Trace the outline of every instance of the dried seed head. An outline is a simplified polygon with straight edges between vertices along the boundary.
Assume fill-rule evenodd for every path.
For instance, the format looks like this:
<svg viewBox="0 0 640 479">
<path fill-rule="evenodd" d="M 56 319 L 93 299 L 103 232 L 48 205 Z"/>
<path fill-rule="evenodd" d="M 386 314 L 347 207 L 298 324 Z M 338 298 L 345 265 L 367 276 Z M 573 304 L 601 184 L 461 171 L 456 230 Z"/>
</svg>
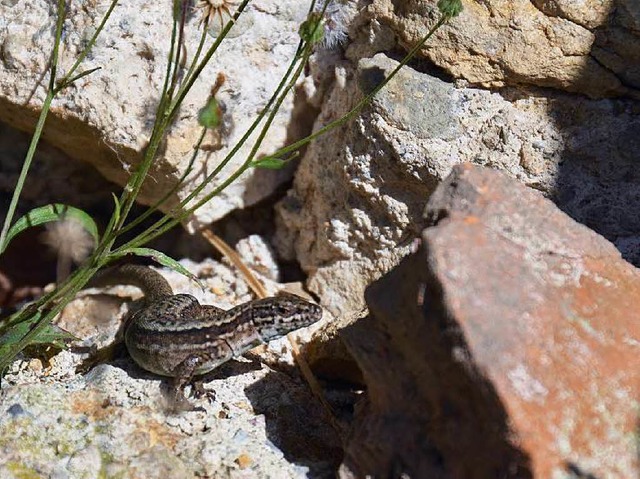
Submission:
<svg viewBox="0 0 640 479">
<path fill-rule="evenodd" d="M 43 242 L 53 249 L 59 256 L 70 259 L 77 264 L 84 260 L 91 252 L 95 246 L 93 238 L 85 229 L 79 221 L 73 218 L 67 218 L 62 220 L 48 223 L 42 237 Z"/>
<path fill-rule="evenodd" d="M 322 12 L 325 2 L 328 3 L 324 11 L 323 18 L 324 34 L 322 44 L 325 48 L 330 49 L 337 47 L 345 43 L 348 37 L 348 28 L 353 12 L 354 4 L 349 0 L 318 0 L 314 7 L 314 12 Z"/>
<path fill-rule="evenodd" d="M 221 27 L 222 29 L 224 26 L 224 22 L 223 13 L 232 20 L 233 14 L 229 7 L 236 4 L 238 0 L 199 0 L 196 8 L 201 9 L 202 11 L 202 16 L 200 20 L 200 25 L 205 24 L 206 23 L 209 27 L 216 16 L 219 18 Z"/>
</svg>

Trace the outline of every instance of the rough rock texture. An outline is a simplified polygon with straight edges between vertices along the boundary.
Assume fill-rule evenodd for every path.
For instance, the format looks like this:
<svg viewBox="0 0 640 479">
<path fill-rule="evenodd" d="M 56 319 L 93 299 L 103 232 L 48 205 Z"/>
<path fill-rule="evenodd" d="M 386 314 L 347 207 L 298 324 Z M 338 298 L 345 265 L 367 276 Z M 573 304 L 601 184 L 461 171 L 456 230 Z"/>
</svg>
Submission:
<svg viewBox="0 0 640 479">
<path fill-rule="evenodd" d="M 171 30 L 171 5 L 150 1 L 118 4 L 82 69 L 101 68 L 66 90 L 54 101 L 44 138 L 74 158 L 92 163 L 106 178 L 123 185 L 130 172 L 139 162 L 151 131 L 152 121 L 162 84 Z M 186 187 L 170 201 L 167 207 L 186 196 L 225 156 L 265 104 L 292 57 L 299 40 L 297 29 L 306 14 L 309 2 L 260 0 L 252 2 L 185 100 L 141 195 L 141 201 L 148 204 L 158 199 L 178 180 L 188 163 L 201 129 L 196 120 L 197 111 L 204 106 L 218 73 L 225 73 L 226 82 L 216 97 L 226 104 L 228 118 L 234 126 L 219 146 L 214 134 L 207 136 L 204 143 L 209 149 L 200 153 Z M 31 131 L 43 102 L 46 79 L 41 79 L 51 52 L 56 13 L 55 4 L 42 0 L 25 3 L 9 1 L 0 3 L 0 120 L 22 130 Z M 274 188 L 290 175 L 285 171 L 251 170 L 247 175 L 199 211 L 197 217 L 202 222 L 208 222 L 221 217 L 232 209 L 254 203 L 272 192 Z M 107 7 L 86 0 L 68 5 L 59 70 L 63 72 L 71 66 L 84 43 L 88 41 Z M 283 145 L 287 137 L 299 134 L 290 124 L 293 101 L 290 97 L 283 105 L 260 151 L 269 152 Z M 199 15 L 194 13 L 187 24 L 186 52 L 194 55 L 199 39 Z M 223 171 L 224 179 L 245 159 L 249 148 L 243 148 Z M 210 191 L 219 183 L 211 182 L 205 190 Z"/>
<path fill-rule="evenodd" d="M 389 476 L 486 478 L 637 477 L 640 472 L 637 435 L 640 389 L 640 272 L 621 258 L 614 245 L 558 210 L 550 201 L 499 172 L 470 165 L 460 165 L 431 197 L 425 212 L 429 227 L 422 233 L 422 248 L 366 291 L 371 317 L 346 329 L 344 339 L 362 369 L 368 388 L 367 401 L 361 406 L 342 469 L 342 477 L 362 477 L 367 473 L 389 471 Z"/>
<path fill-rule="evenodd" d="M 296 369 L 291 366 L 290 345 L 283 339 L 272 343 L 260 356 L 269 365 L 243 359 L 230 362 L 205 377 L 204 388 L 215 393 L 215 399 L 190 399 L 199 410 L 172 412 L 169 408 L 171 393 L 165 380 L 139 369 L 126 355 L 106 361 L 82 375 L 75 372 L 85 355 L 64 351 L 53 358 L 49 368 L 37 359 L 16 361 L 4 379 L 0 399 L 0 478 L 55 477 L 189 478 L 194 477 L 227 478 L 298 478 L 331 476 L 341 458 L 340 443 L 335 433 L 327 424 L 320 407 Z M 68 305 L 59 324 L 85 339 L 85 345 L 107 346 L 111 342 L 125 310 L 124 298 L 88 293 Z M 198 265 L 183 261 L 207 285 L 204 292 L 176 273 L 165 273 L 175 290 L 194 294 L 202 301 L 224 307 L 250 299 L 248 288 L 229 268 L 211 261 Z M 131 292 L 119 287 L 114 291 L 128 297 Z"/>
<path fill-rule="evenodd" d="M 628 259 L 640 265 L 640 198 L 637 193 L 640 183 L 638 132 L 640 125 L 640 112 L 637 103 L 623 100 L 596 100 L 560 93 L 503 89 L 500 93 L 457 86 L 408 67 L 377 96 L 372 105 L 351 123 L 316 140 L 308 149 L 298 170 L 293 188 L 279 206 L 279 250 L 286 255 L 297 258 L 310 276 L 308 285 L 333 312 L 359 311 L 365 286 L 391 268 L 409 251 L 410 241 L 421 229 L 421 213 L 427 197 L 456 163 L 469 162 L 497 168 L 554 199 L 561 209 L 613 241 Z M 317 127 L 337 118 L 398 63 L 380 54 L 360 61 L 357 70 L 344 63 L 336 66 L 337 78 L 317 122 Z"/>
<path fill-rule="evenodd" d="M 528 1 L 490 0 L 482 2 L 463 0 L 464 11 L 448 25 L 439 31 L 421 52 L 430 60 L 457 78 L 463 78 L 475 84 L 487 87 L 522 84 L 557 88 L 562 90 L 583 93 L 594 98 L 622 95 L 640 96 L 640 70 L 637 66 L 640 58 L 640 8 L 636 0 L 532 0 Z M 410 48 L 425 35 L 438 18 L 436 2 L 375 0 L 367 13 L 398 35 L 403 45 Z"/>
<path fill-rule="evenodd" d="M 116 185 L 107 181 L 94 169 L 89 165 L 72 161 L 59 150 L 44 142 L 40 146 L 32 166 L 31 173 L 27 178 L 18 208 L 17 215 L 21 215 L 34 207 L 54 202 L 70 204 L 91 211 L 109 203 L 112 191 L 115 191 Z M 0 219 L 3 220 L 12 194 L 15 188 L 22 165 L 23 160 L 31 139 L 29 135 L 0 123 L 0 202 Z"/>
</svg>

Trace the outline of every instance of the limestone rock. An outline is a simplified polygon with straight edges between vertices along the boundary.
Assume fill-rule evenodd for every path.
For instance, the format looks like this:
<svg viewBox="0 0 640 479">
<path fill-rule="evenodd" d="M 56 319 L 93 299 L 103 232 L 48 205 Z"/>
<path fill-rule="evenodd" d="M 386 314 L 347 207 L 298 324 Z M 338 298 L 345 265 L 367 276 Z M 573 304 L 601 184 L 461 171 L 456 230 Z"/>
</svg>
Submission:
<svg viewBox="0 0 640 479">
<path fill-rule="evenodd" d="M 109 180 L 123 185 L 140 160 L 151 133 L 152 120 L 162 87 L 172 22 L 171 5 L 146 0 L 141 2 L 118 4 L 82 68 L 86 70 L 97 67 L 101 69 L 79 80 L 55 99 L 45 129 L 45 139 L 72 157 L 92 164 Z M 261 0 L 252 2 L 187 96 L 142 190 L 140 201 L 152 204 L 175 184 L 187 166 L 201 129 L 196 120 L 198 110 L 204 106 L 219 72 L 226 76 L 226 81 L 216 97 L 225 104 L 232 129 L 218 142 L 214 135 L 207 136 L 204 143 L 211 151 L 201 151 L 186 186 L 167 203 L 165 210 L 187 196 L 226 155 L 264 106 L 293 55 L 299 40 L 297 29 L 306 14 L 309 2 Z M 30 2 L 0 2 L 0 48 L 3 60 L 0 64 L 0 120 L 22 130 L 32 131 L 44 98 L 47 79 L 42 80 L 51 52 L 56 14 L 55 4 L 42 0 Z M 289 177 L 290 172 L 251 169 L 243 178 L 198 211 L 196 218 L 199 222 L 208 223 L 239 207 L 252 204 L 273 192 L 274 188 Z M 69 69 L 97 26 L 107 7 L 93 2 L 73 2 L 67 9 L 59 71 Z M 290 96 L 284 103 L 259 151 L 270 152 L 282 146 L 288 136 L 297 135 L 289 125 L 294 100 Z M 186 25 L 186 51 L 190 58 L 194 55 L 200 36 L 199 15 L 193 14 Z M 217 180 L 207 185 L 205 192 L 210 192 L 245 159 L 251 145 L 241 149 Z"/>
<path fill-rule="evenodd" d="M 322 475 L 333 469 L 339 449 L 335 444 L 326 449 L 321 443 L 333 433 L 321 422 L 320 407 L 307 408 L 313 401 L 302 382 L 287 375 L 249 362 L 237 362 L 222 368 L 219 377 L 209 381 L 208 387 L 215 390 L 216 400 L 197 403 L 200 409 L 173 414 L 167 411 L 166 386 L 158 378 L 135 369 L 127 362 L 97 365 L 86 377 L 72 374 L 55 379 L 14 382 L 14 374 L 3 387 L 0 424 L 0 476 L 8 479 L 26 477 L 96 477 L 96 471 L 104 471 L 105 477 L 139 478 L 187 478 L 191 477 L 248 478 L 279 477 L 286 478 L 305 478 L 311 473 Z M 62 359 L 59 354 L 54 363 L 54 373 L 61 368 Z M 93 475 L 83 476 L 74 471 L 90 469 Z M 313 423 L 301 424 L 314 417 Z M 41 370 L 35 377 L 47 374 Z"/>
<path fill-rule="evenodd" d="M 469 1 L 464 0 L 462 13 L 434 35 L 433 40 L 427 43 L 422 54 L 456 78 L 462 78 L 476 85 L 487 87 L 498 87 L 521 84 L 555 88 L 567 91 L 582 93 L 594 98 L 624 95 L 640 96 L 640 75 L 638 67 L 640 59 L 639 35 L 640 11 L 635 0 L 590 0 L 579 2 L 568 0 L 538 0 L 523 2 L 514 2 L 509 0 Z M 438 17 L 436 2 L 376 0 L 369 9 L 368 15 L 394 32 L 406 48 L 413 46 L 427 33 Z"/>
<path fill-rule="evenodd" d="M 294 188 L 281 203 L 279 209 L 279 249 L 286 256 L 297 258 L 310 275 L 308 287 L 318 295 L 332 312 L 357 310 L 365 287 L 379 274 L 393 266 L 407 252 L 406 231 L 411 229 L 411 218 L 419 216 L 424 204 L 423 199 L 435 185 L 435 174 L 415 152 L 422 151 L 419 145 L 406 144 L 406 149 L 400 145 L 401 139 L 386 136 L 387 120 L 379 114 L 380 109 L 376 108 L 347 127 L 338 129 L 317 139 L 309 148 L 297 172 Z M 433 92 L 441 102 L 441 116 L 421 128 L 433 131 L 433 135 L 451 135 L 447 122 L 451 114 L 452 103 L 447 95 L 447 87 L 442 82 L 426 79 L 422 83 L 408 70 L 401 73 L 397 91 L 393 86 L 376 101 L 375 105 L 396 94 L 410 96 Z M 341 116 L 352 106 L 360 91 L 353 78 L 356 72 L 344 69 L 343 73 L 349 80 L 344 88 L 337 87 L 332 92 L 317 123 L 323 124 Z M 408 112 L 400 106 L 399 117 Z M 408 88 L 398 87 L 404 83 Z"/>
<path fill-rule="evenodd" d="M 360 409 L 342 468 L 342 477 L 362 477 L 367 473 L 388 471 L 391 476 L 426 477 L 637 477 L 640 470 L 637 453 L 638 398 L 640 394 L 640 271 L 623 260 L 613 244 L 563 214 L 550 201 L 499 172 L 470 165 L 460 165 L 431 196 L 425 213 L 429 226 L 422 234 L 422 248 L 366 291 L 371 317 L 346 329 L 344 339 L 362 369 L 369 395 Z"/>
<path fill-rule="evenodd" d="M 429 74 L 407 67 L 379 93 L 370 107 L 348 125 L 328 133 L 310 145 L 300 165 L 292 189 L 279 206 L 278 250 L 291 258 L 297 258 L 309 276 L 308 287 L 322 298 L 323 304 L 336 314 L 360 311 L 364 288 L 399 262 L 410 251 L 411 241 L 422 228 L 421 213 L 427 197 L 458 163 L 467 162 L 497 168 L 555 200 L 561 209 L 614 242 L 628 259 L 640 265 L 640 254 L 635 246 L 640 240 L 640 208 L 637 134 L 640 118 L 637 102 L 611 99 L 593 100 L 570 94 L 503 89 L 500 93 L 452 85 Z M 356 69 L 343 62 L 335 68 L 337 78 L 317 121 L 316 129 L 343 115 L 360 97 L 398 64 L 380 53 L 371 59 L 362 59 Z"/>
</svg>

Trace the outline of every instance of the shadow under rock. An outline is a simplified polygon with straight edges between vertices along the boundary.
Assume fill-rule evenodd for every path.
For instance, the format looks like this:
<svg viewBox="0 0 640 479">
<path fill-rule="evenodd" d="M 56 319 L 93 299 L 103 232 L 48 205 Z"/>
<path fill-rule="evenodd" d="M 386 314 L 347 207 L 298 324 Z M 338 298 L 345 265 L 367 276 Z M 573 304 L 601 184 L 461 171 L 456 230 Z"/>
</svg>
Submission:
<svg viewBox="0 0 640 479">
<path fill-rule="evenodd" d="M 635 265 L 640 267 L 640 158 L 640 100 L 640 49 L 638 45 L 638 19 L 634 14 L 633 0 L 613 0 L 607 21 L 594 30 L 595 40 L 591 48 L 590 57 L 594 61 L 586 63 L 580 76 L 575 80 L 575 84 L 599 84 L 601 67 L 593 68 L 594 64 L 601 65 L 631 92 L 626 97 L 591 100 L 577 96 L 565 101 L 561 99 L 549 105 L 549 113 L 564 138 L 565 146 L 559 168 L 554 201 L 561 210 L 614 243 L 625 259 Z"/>
<path fill-rule="evenodd" d="M 512 440 L 510 420 L 502 400 L 492 383 L 472 363 L 458 360 L 462 351 L 469 351 L 464 336 L 445 306 L 444 291 L 427 266 L 427 258 L 423 249 L 418 253 L 404 258 L 398 266 L 368 287 L 364 295 L 371 314 L 341 330 L 341 336 L 358 363 L 368 387 L 367 401 L 358 408 L 345 454 L 345 465 L 357 477 L 406 477 L 532 478 L 530 459 Z M 423 293 L 423 306 L 415 300 Z"/>
<path fill-rule="evenodd" d="M 287 460 L 295 464 L 307 467 L 309 471 L 307 477 L 315 479 L 336 477 L 336 472 L 342 460 L 343 452 L 339 437 L 326 420 L 322 406 L 314 397 L 306 384 L 297 377 L 292 377 L 280 371 L 270 371 L 265 377 L 244 389 L 257 415 L 261 414 L 265 416 L 267 437 L 272 444 L 282 452 Z"/>
<path fill-rule="evenodd" d="M 201 380 L 204 382 L 208 382 L 214 380 L 221 380 L 236 376 L 238 376 L 262 369 L 262 363 L 258 360 L 242 361 L 236 359 L 232 359 L 217 367 L 217 368 L 212 371 L 201 376 L 196 377 L 197 380 Z"/>
</svg>

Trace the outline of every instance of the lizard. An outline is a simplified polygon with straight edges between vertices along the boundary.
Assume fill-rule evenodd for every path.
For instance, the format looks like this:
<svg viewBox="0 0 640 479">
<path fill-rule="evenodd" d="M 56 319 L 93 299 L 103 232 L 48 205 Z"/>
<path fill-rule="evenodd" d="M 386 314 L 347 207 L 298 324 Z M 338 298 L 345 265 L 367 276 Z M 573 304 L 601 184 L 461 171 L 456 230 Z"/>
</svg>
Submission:
<svg viewBox="0 0 640 479">
<path fill-rule="evenodd" d="M 250 301 L 228 310 L 209 305 L 203 305 L 191 294 L 175 294 L 167 280 L 158 272 L 146 266 L 131 264 L 125 264 L 101 271 L 90 283 L 92 287 L 119 284 L 133 285 L 141 289 L 145 296 L 143 306 L 127 318 L 124 325 L 124 342 L 131 357 L 141 368 L 158 375 L 173 378 L 177 399 L 183 396 L 184 387 L 196 376 L 207 373 L 234 357 L 238 357 L 256 346 L 317 322 L 322 316 L 322 308 L 291 293 Z"/>
</svg>

